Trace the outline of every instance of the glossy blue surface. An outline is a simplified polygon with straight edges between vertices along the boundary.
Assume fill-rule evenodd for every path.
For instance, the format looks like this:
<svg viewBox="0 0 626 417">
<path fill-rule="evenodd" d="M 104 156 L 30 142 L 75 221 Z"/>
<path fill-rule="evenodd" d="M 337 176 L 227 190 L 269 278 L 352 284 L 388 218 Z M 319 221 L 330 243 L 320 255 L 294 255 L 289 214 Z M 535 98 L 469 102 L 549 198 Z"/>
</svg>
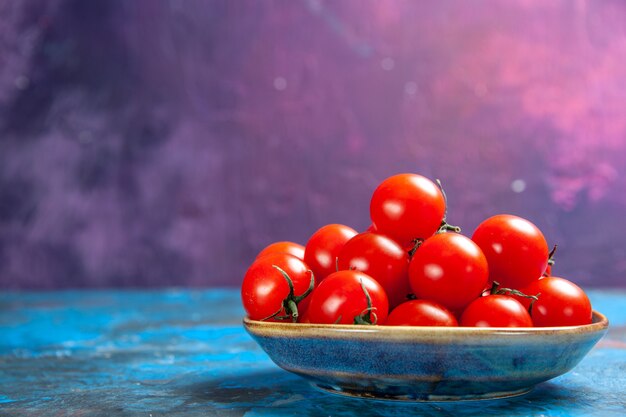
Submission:
<svg viewBox="0 0 626 417">
<path fill-rule="evenodd" d="M 334 396 L 314 389 L 303 379 L 278 368 L 245 332 L 241 324 L 242 311 L 236 290 L 212 290 L 203 291 L 169 290 L 165 291 L 105 291 L 33 293 L 5 293 L 0 296 L 0 416 L 28 415 L 151 416 L 263 415 L 402 416 L 407 414 L 464 416 L 475 415 L 623 416 L 626 411 L 626 308 L 626 291 L 589 291 L 595 308 L 606 314 L 611 322 L 609 332 L 579 365 L 567 374 L 540 385 L 525 397 L 472 403 L 432 404 L 378 402 Z"/>
</svg>

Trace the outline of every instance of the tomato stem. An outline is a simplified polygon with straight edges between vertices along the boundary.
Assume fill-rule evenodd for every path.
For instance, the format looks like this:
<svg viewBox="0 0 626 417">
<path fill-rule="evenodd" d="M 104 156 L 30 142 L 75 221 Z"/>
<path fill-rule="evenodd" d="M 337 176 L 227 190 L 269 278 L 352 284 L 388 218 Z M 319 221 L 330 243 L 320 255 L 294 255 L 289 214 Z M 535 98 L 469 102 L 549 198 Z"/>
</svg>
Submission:
<svg viewBox="0 0 626 417">
<path fill-rule="evenodd" d="M 558 245 L 555 244 L 552 250 L 550 251 L 548 261 L 548 266 L 552 267 L 555 263 L 555 255 Z M 544 271 L 543 276 L 548 276 L 547 269 Z"/>
<path fill-rule="evenodd" d="M 447 223 L 448 203 L 447 196 L 439 179 L 435 180 L 443 196 L 444 200 L 445 209 L 444 210 L 444 215 L 442 221 L 438 230 L 436 233 L 443 233 L 451 231 L 453 232 L 460 233 L 461 229 L 460 227 L 451 225 Z"/>
<path fill-rule="evenodd" d="M 358 316 L 354 317 L 354 320 L 353 324 L 360 325 L 375 325 L 377 322 L 377 314 L 373 311 L 377 308 L 372 306 L 371 298 L 361 278 L 360 281 L 361 287 L 366 297 L 367 303 L 367 308 L 362 311 Z M 373 321 L 371 320 L 373 315 Z"/>
<path fill-rule="evenodd" d="M 549 254 L 548 264 L 550 265 L 554 265 L 555 261 L 554 256 L 558 247 L 558 246 L 556 243 L 553 248 Z"/>
<path fill-rule="evenodd" d="M 438 233 L 444 233 L 450 231 L 454 232 L 459 233 L 461 232 L 461 228 L 458 226 L 454 226 L 449 224 L 444 220 L 443 220 L 437 232 Z"/>
<path fill-rule="evenodd" d="M 531 301 L 528 310 L 529 314 L 532 314 L 532 310 L 535 302 L 539 300 L 538 299 L 541 294 L 542 293 L 537 293 Z"/>
<path fill-rule="evenodd" d="M 500 285 L 497 281 L 493 281 L 490 289 L 490 293 L 491 295 L 495 295 L 496 294 L 498 289 Z"/>
<path fill-rule="evenodd" d="M 412 259 L 415 253 L 423 243 L 424 241 L 424 239 L 418 238 L 414 239 L 413 239 L 412 243 L 414 243 L 414 245 L 412 249 L 408 251 L 409 259 Z"/>
<path fill-rule="evenodd" d="M 528 310 L 529 313 L 531 313 L 534 303 L 539 300 L 538 299 L 541 293 L 534 295 L 528 295 L 520 291 L 515 289 L 505 288 L 499 288 L 500 284 L 496 281 L 493 281 L 492 286 L 490 290 L 490 294 L 495 295 L 513 295 L 525 298 L 527 298 L 531 300 Z"/>
<path fill-rule="evenodd" d="M 294 290 L 293 282 L 287 273 L 283 269 L 276 265 L 271 266 L 279 271 L 286 281 L 289 287 L 289 293 L 285 299 L 282 302 L 281 308 L 273 314 L 261 320 L 264 321 L 273 318 L 280 320 L 285 320 L 290 319 L 295 323 L 299 316 L 297 305 L 313 291 L 315 284 L 314 273 L 310 270 L 308 271 L 311 275 L 310 285 L 304 293 L 298 296 L 295 295 Z M 278 315 L 283 311 L 284 315 Z"/>
</svg>

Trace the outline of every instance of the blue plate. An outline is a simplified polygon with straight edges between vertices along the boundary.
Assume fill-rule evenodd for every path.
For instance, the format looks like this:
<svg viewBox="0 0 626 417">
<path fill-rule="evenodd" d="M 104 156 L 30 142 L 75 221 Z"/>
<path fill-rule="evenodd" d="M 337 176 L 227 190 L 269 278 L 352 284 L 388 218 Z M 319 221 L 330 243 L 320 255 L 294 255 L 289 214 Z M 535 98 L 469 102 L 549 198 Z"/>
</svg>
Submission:
<svg viewBox="0 0 626 417">
<path fill-rule="evenodd" d="M 536 328 L 409 327 L 275 323 L 243 319 L 244 327 L 275 363 L 283 369 L 301 375 L 323 390 L 345 395 L 381 399 L 417 401 L 452 401 L 502 398 L 525 394 L 538 384 L 567 372 L 577 365 L 607 331 L 608 321 L 604 315 L 594 311 L 592 324 L 579 326 Z"/>
</svg>

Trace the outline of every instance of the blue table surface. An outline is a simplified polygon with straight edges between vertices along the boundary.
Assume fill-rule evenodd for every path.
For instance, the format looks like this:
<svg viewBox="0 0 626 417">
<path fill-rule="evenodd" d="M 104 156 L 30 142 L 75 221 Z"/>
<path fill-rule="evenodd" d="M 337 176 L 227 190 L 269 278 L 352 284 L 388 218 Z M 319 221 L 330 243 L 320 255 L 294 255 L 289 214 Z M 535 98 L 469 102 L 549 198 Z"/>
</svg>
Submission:
<svg viewBox="0 0 626 417">
<path fill-rule="evenodd" d="M 626 290 L 597 290 L 589 292 L 594 308 L 606 314 L 611 322 L 609 332 L 579 365 L 567 374 L 539 385 L 528 395 L 511 399 L 460 403 L 400 403 L 347 398 L 318 391 L 306 381 L 277 367 L 242 328 L 242 311 L 237 290 L 188 290 L 173 289 L 154 291 L 84 291 L 0 293 L 0 416 L 31 415 L 140 416 L 248 416 L 295 415 L 346 416 L 463 415 L 626 416 Z"/>
</svg>

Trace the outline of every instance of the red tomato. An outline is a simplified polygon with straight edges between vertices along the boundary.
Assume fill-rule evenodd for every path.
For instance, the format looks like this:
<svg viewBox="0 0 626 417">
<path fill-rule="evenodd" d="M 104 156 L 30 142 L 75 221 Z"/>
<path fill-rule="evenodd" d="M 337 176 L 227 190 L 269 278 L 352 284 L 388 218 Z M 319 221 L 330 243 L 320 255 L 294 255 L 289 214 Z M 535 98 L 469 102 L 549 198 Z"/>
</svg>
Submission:
<svg viewBox="0 0 626 417">
<path fill-rule="evenodd" d="M 370 324 L 383 324 L 387 318 L 389 306 L 387 297 L 381 285 L 371 277 L 359 271 L 350 270 L 336 272 L 330 275 L 319 284 L 312 294 L 307 312 L 307 316 L 311 323 L 338 324 L 366 324 L 361 321 L 369 319 Z"/>
<path fill-rule="evenodd" d="M 340 270 L 356 269 L 372 277 L 384 288 L 389 300 L 391 309 L 406 300 L 406 296 L 411 292 L 408 279 L 408 269 L 409 261 L 407 252 L 394 241 L 387 237 L 378 234 L 365 232 L 355 236 L 346 243 L 339 253 L 338 264 Z"/>
<path fill-rule="evenodd" d="M 584 291 L 579 287 L 573 283 L 565 279 L 558 277 L 545 277 L 541 279 L 533 282 L 527 287 L 522 290 L 523 293 L 534 295 L 539 294 L 538 300 L 533 303 L 531 314 L 534 325 L 538 327 L 563 326 L 569 326 L 590 324 L 592 321 L 592 310 L 590 301 Z M 522 303 L 529 307 L 530 300 L 524 300 Z"/>
<path fill-rule="evenodd" d="M 304 259 L 304 255 L 305 247 L 299 244 L 293 242 L 287 241 L 281 241 L 270 244 L 266 247 L 257 255 L 256 259 L 268 254 L 273 253 L 285 253 L 290 254 L 302 260 Z"/>
<path fill-rule="evenodd" d="M 280 320 L 282 316 L 292 316 L 282 320 L 292 320 L 305 311 L 309 297 L 299 302 L 298 297 L 305 295 L 311 286 L 312 274 L 307 265 L 300 259 L 288 254 L 280 253 L 266 255 L 256 260 L 250 267 L 244 277 L 241 292 L 242 302 L 248 317 L 254 320 L 262 320 L 275 321 Z M 290 289 L 288 281 L 275 266 L 279 267 L 288 275 L 292 282 L 294 297 L 290 297 Z M 293 309 L 293 305 L 287 301 L 291 300 L 297 303 L 299 308 Z"/>
<path fill-rule="evenodd" d="M 529 314 L 525 307 L 518 301 L 512 297 L 505 295 L 489 295 L 478 298 L 468 305 L 461 316 L 460 325 L 466 327 L 532 327 L 533 323 Z"/>
<path fill-rule="evenodd" d="M 418 299 L 428 299 L 439 303 L 451 310 L 462 308 L 478 297 L 486 286 L 488 275 L 487 260 L 478 246 L 468 238 L 462 235 L 454 233 L 440 233 L 426 240 L 415 253 L 410 263 L 409 270 L 409 279 L 410 285 Z"/>
<path fill-rule="evenodd" d="M 545 238 L 539 229 L 532 223 L 525 219 L 516 216 L 503 214 L 491 217 L 480 224 L 471 239 L 481 248 L 487 259 L 489 266 L 490 280 L 499 282 L 504 287 L 516 289 L 523 288 L 542 275 L 548 264 L 548 246 Z"/>
<path fill-rule="evenodd" d="M 379 233 L 392 237 L 404 247 L 408 245 L 415 238 L 426 239 L 435 233 L 441 225 L 445 211 L 445 200 L 442 193 L 435 183 L 422 176 L 414 174 L 399 174 L 388 178 L 381 183 L 374 192 L 370 204 L 370 212 L 371 218 Z"/>
<path fill-rule="evenodd" d="M 339 224 L 329 224 L 316 231 L 311 237 L 306 245 L 304 257 L 304 261 L 311 269 L 314 273 L 318 284 L 327 276 L 336 271 L 336 260 L 343 245 L 354 236 L 358 233 L 355 230 L 347 226 Z"/>
<path fill-rule="evenodd" d="M 375 224 L 373 223 L 367 228 L 366 232 L 370 232 L 375 233 L 377 232 L 377 228 Z"/>
<path fill-rule="evenodd" d="M 391 311 L 384 325 L 395 326 L 445 326 L 449 327 L 458 326 L 458 322 L 453 313 L 441 305 L 433 301 L 427 300 L 411 300 L 401 304 Z"/>
</svg>

